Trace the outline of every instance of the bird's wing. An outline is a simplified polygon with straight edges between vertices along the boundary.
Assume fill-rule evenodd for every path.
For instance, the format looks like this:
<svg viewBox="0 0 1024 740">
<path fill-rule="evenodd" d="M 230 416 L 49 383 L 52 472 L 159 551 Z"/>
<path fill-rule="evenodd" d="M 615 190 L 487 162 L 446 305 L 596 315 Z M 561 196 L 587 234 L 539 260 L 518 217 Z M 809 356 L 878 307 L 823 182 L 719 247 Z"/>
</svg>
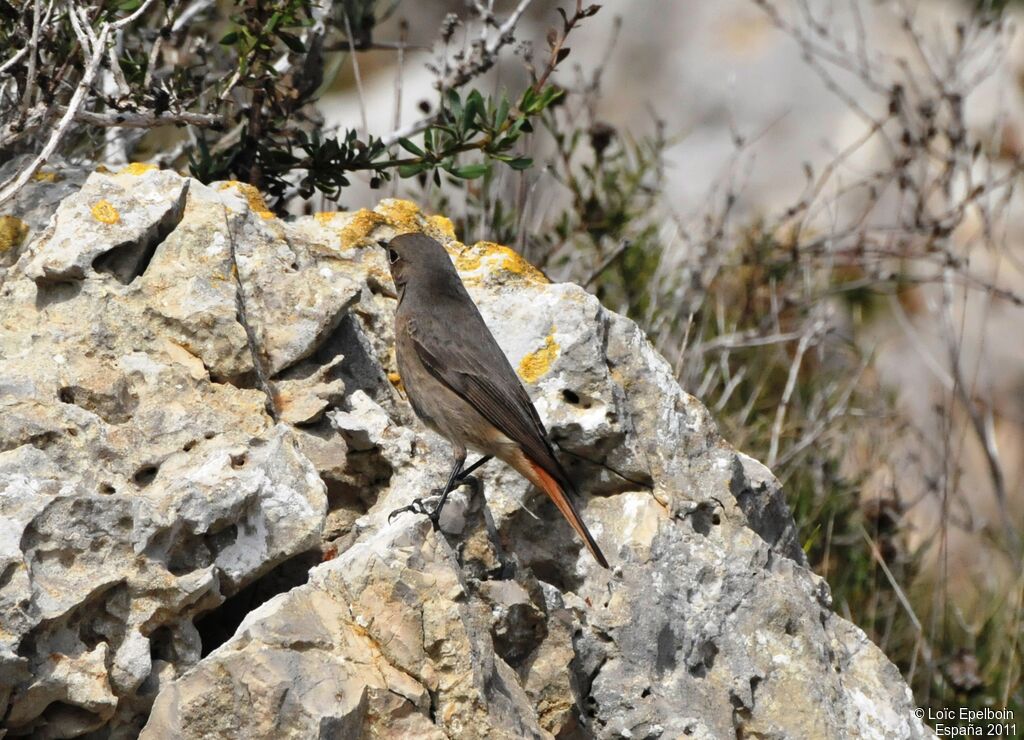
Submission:
<svg viewBox="0 0 1024 740">
<path fill-rule="evenodd" d="M 545 491 L 559 510 L 583 540 L 597 562 L 604 568 L 609 568 L 607 560 L 566 492 L 575 492 L 573 485 L 553 452 L 538 414 L 523 386 L 474 305 L 461 304 L 453 310 L 446 327 L 456 326 L 464 330 L 465 338 L 445 339 L 435 322 L 416 321 L 415 317 L 409 319 L 407 327 L 415 350 L 422 363 L 433 376 L 469 403 L 486 419 L 520 446 Z"/>
<path fill-rule="evenodd" d="M 541 421 L 524 387 L 474 306 L 472 311 L 459 312 L 458 321 L 448 321 L 445 327 L 458 326 L 465 333 L 454 341 L 442 336 L 435 323 L 410 319 L 408 326 L 413 345 L 420 360 L 432 375 L 469 403 L 492 424 L 521 446 L 526 455 L 541 466 L 563 486 L 573 490 L 564 469 L 554 456 Z"/>
</svg>

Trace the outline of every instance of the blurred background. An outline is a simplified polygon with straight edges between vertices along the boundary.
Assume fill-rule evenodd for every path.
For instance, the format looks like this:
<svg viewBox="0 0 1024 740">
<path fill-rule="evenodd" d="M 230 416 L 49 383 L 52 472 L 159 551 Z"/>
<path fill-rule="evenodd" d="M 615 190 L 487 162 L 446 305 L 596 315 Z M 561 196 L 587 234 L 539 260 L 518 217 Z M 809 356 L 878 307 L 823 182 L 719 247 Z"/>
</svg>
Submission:
<svg viewBox="0 0 1024 740">
<path fill-rule="evenodd" d="M 236 178 L 260 187 L 280 215 L 372 207 L 382 196 L 406 197 L 453 220 L 459 240 L 508 243 L 555 279 L 576 281 L 643 326 L 688 390 L 712 410 L 727 441 L 769 465 L 783 483 L 812 567 L 831 585 L 836 608 L 868 633 L 901 669 L 922 705 L 1024 709 L 1021 675 L 1024 595 L 1024 212 L 1019 190 L 1024 140 L 1024 53 L 1016 4 L 961 0 L 714 0 L 662 3 L 485 0 L 414 2 L 398 0 L 147 3 L 131 0 L 81 19 L 99 29 L 117 13 L 153 13 L 138 31 L 111 31 L 115 62 L 102 67 L 55 153 L 69 160 L 150 161 L 188 171 L 205 181 Z M 28 56 L 13 62 L 0 86 L 0 204 L 15 197 L 15 177 L 46 175 L 31 159 L 57 128 L 56 114 L 71 110 L 97 44 L 58 11 L 45 20 L 38 57 L 81 54 L 82 63 L 52 76 L 56 113 Z M 0 59 L 15 58 L 33 21 L 26 2 L 0 39 Z"/>
</svg>

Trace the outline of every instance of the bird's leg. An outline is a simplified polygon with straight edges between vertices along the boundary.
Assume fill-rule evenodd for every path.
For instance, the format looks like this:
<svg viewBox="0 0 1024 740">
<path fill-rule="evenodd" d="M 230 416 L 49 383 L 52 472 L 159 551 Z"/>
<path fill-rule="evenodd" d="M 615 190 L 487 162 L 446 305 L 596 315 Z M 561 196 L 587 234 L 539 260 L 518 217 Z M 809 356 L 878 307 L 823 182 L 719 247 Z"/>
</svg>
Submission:
<svg viewBox="0 0 1024 740">
<path fill-rule="evenodd" d="M 457 482 L 461 485 L 471 474 L 492 459 L 492 455 L 485 455 L 467 468 L 462 471 L 457 478 Z"/>
<path fill-rule="evenodd" d="M 464 486 L 469 486 L 478 492 L 480 483 L 477 478 L 471 475 L 476 470 L 488 462 L 492 457 L 490 454 L 481 458 L 467 468 L 462 469 L 457 475 L 453 472 L 454 478 L 450 478 L 445 488 L 440 494 L 440 501 L 435 508 L 433 513 L 428 514 L 435 523 L 438 521 L 441 510 L 449 493 Z"/>
<path fill-rule="evenodd" d="M 463 449 L 456 449 L 454 464 L 446 485 L 440 493 L 440 500 L 433 510 L 429 510 L 425 507 L 422 498 L 416 498 L 409 505 L 392 510 L 388 517 L 389 523 L 396 516 L 407 511 L 412 511 L 413 513 L 426 514 L 436 526 L 439 520 L 440 514 L 447 497 L 452 490 L 460 485 L 464 476 L 460 476 L 467 452 Z M 482 464 L 479 460 L 470 470 Z"/>
<path fill-rule="evenodd" d="M 457 487 L 462 477 L 460 474 L 466 458 L 466 452 L 463 450 L 456 451 L 454 464 L 448 480 L 440 495 L 440 500 L 432 511 L 427 514 L 435 526 L 438 524 L 441 512 L 448 496 L 453 489 Z"/>
</svg>

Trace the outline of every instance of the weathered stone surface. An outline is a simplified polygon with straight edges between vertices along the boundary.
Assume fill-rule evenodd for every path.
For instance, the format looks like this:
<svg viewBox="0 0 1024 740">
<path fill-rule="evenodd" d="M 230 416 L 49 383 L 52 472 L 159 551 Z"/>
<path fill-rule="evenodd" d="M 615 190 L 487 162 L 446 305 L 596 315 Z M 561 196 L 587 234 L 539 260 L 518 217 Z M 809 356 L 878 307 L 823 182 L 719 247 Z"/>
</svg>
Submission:
<svg viewBox="0 0 1024 740">
<path fill-rule="evenodd" d="M 95 174 L 61 205 L 53 228 L 39 231 L 8 270 L 0 292 L 0 694 L 5 728 L 15 735 L 70 737 L 98 730 L 110 737 L 464 737 L 737 737 L 917 737 L 926 735 L 898 672 L 858 629 L 832 613 L 826 584 L 807 570 L 781 490 L 768 470 L 722 441 L 707 410 L 684 392 L 638 328 L 574 285 L 554 285 L 509 250 L 491 244 L 461 245 L 446 218 L 425 218 L 412 204 L 385 200 L 374 210 L 279 221 L 251 188 L 234 183 L 205 185 L 168 173 L 131 168 L 119 174 Z M 395 370 L 391 348 L 392 285 L 376 239 L 420 229 L 444 241 L 502 346 L 519 371 L 581 491 L 584 515 L 614 568 L 600 570 L 542 494 L 497 462 L 480 469 L 476 484 L 454 492 L 439 533 L 413 513 L 388 521 L 388 512 L 441 485 L 449 467 L 448 447 L 413 419 Z M 87 207 L 98 195 L 115 205 L 122 232 Z"/>
<path fill-rule="evenodd" d="M 27 244 L 47 227 L 59 204 L 63 199 L 77 193 L 89 172 L 78 166 L 73 166 L 55 157 L 28 182 L 0 211 L 0 284 L 4 280 L 6 269 L 16 261 Z M 6 182 L 31 161 L 32 155 L 21 155 L 0 164 L 0 181 Z"/>
<path fill-rule="evenodd" d="M 31 260 L 24 266 L 25 274 L 36 279 L 56 282 L 84 278 L 87 269 L 111 273 L 123 283 L 129 282 L 141 272 L 147 262 L 151 249 L 180 221 L 189 182 L 173 173 L 152 170 L 139 175 L 130 173 L 90 178 L 80 191 L 61 202 L 54 217 L 54 228 L 47 238 L 45 249 L 36 251 Z M 83 222 L 91 223 L 93 227 L 85 231 L 80 227 Z M 144 181 L 146 185 L 138 187 L 139 181 Z"/>
<path fill-rule="evenodd" d="M 224 736 L 254 738 L 327 738 L 367 736 L 420 737 L 540 737 L 528 699 L 508 668 L 494 655 L 480 603 L 467 600 L 457 563 L 448 547 L 421 517 L 408 526 L 384 529 L 314 571 L 309 583 L 275 599 L 249 615 L 233 638 L 159 696 L 143 738 Z M 254 696 L 255 707 L 237 703 L 235 696 Z"/>
</svg>

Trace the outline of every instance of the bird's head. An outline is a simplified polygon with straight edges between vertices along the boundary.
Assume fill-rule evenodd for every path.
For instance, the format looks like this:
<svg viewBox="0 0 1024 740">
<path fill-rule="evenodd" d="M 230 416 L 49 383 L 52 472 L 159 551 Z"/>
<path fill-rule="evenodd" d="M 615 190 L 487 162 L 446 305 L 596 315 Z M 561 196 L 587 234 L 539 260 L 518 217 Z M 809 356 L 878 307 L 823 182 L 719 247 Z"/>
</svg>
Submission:
<svg viewBox="0 0 1024 740">
<path fill-rule="evenodd" d="M 410 283 L 423 283 L 456 274 L 446 250 L 436 240 L 419 233 L 400 234 L 390 240 L 378 240 L 378 245 L 385 249 L 392 277 L 396 286 L 400 292 Z"/>
</svg>

